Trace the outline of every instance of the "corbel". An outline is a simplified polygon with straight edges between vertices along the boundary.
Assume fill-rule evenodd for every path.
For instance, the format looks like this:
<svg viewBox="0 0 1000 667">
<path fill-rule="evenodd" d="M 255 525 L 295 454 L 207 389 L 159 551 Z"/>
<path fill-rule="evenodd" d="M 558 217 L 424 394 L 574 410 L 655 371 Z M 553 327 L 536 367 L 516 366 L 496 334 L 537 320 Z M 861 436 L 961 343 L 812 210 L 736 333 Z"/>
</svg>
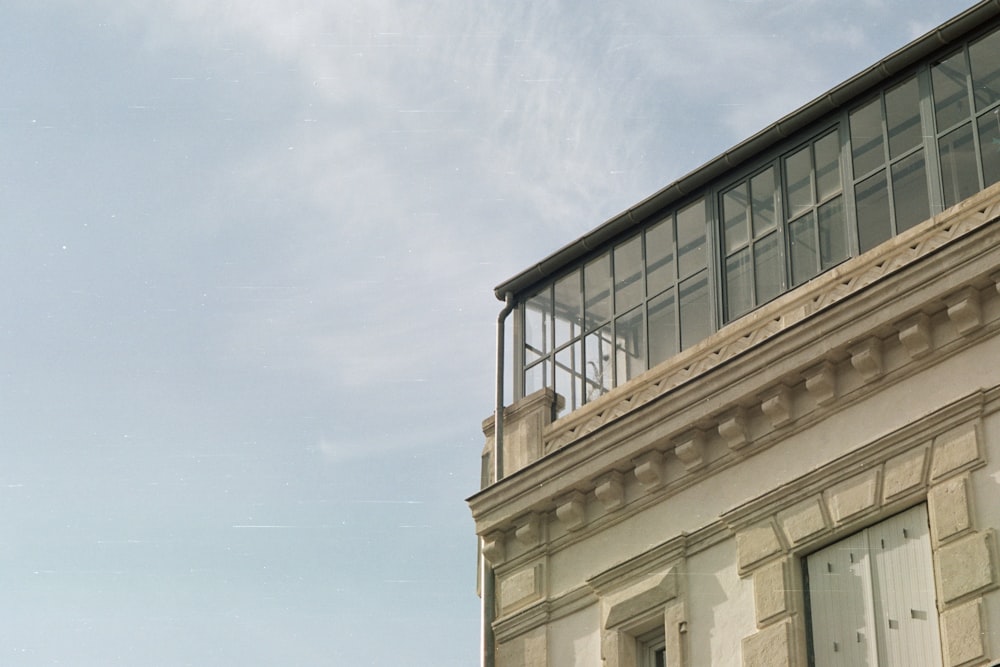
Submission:
<svg viewBox="0 0 1000 667">
<path fill-rule="evenodd" d="M 505 554 L 504 533 L 500 531 L 496 531 L 483 536 L 482 541 L 482 553 L 484 557 L 491 565 L 496 566 L 502 563 L 505 559 Z"/>
<path fill-rule="evenodd" d="M 664 480 L 663 463 L 663 455 L 658 451 L 654 450 L 643 455 L 633 460 L 635 467 L 634 474 L 638 481 L 644 486 L 649 488 L 653 488 L 662 484 Z"/>
<path fill-rule="evenodd" d="M 568 530 L 575 530 L 581 528 L 585 522 L 585 497 L 583 493 L 579 491 L 574 491 L 557 501 L 556 510 L 557 519 L 565 525 Z"/>
<path fill-rule="evenodd" d="M 862 376 L 867 383 L 883 375 L 882 350 L 881 340 L 876 337 L 870 337 L 849 349 L 852 365 Z"/>
<path fill-rule="evenodd" d="M 823 406 L 832 404 L 836 399 L 836 366 L 831 361 L 827 360 L 803 373 L 805 380 L 805 385 L 808 392 L 815 400 L 818 405 Z"/>
<path fill-rule="evenodd" d="M 612 471 L 596 480 L 595 493 L 596 496 L 606 511 L 612 511 L 622 507 L 625 503 L 624 488 L 624 482 L 622 473 L 618 471 Z"/>
<path fill-rule="evenodd" d="M 761 396 L 761 408 L 763 412 L 771 422 L 773 428 L 778 428 L 792 422 L 791 393 L 789 386 L 780 384 L 764 392 Z"/>
<path fill-rule="evenodd" d="M 704 465 L 705 433 L 700 429 L 695 428 L 686 432 L 674 439 L 674 453 L 681 461 L 688 471 L 696 470 Z"/>
<path fill-rule="evenodd" d="M 746 422 L 746 412 L 744 408 L 737 407 L 723 414 L 719 417 L 718 431 L 720 435 L 727 443 L 730 449 L 737 450 L 749 443 L 749 435 Z"/>
<path fill-rule="evenodd" d="M 515 528 L 515 538 L 522 544 L 529 547 L 537 546 L 541 540 L 541 534 L 542 516 L 536 512 L 532 512 L 522 518 Z"/>
<path fill-rule="evenodd" d="M 926 313 L 920 312 L 898 323 L 899 332 L 898 338 L 912 360 L 928 355 L 933 349 L 933 344 L 931 334 L 930 318 Z"/>
<path fill-rule="evenodd" d="M 947 305 L 947 313 L 949 318 L 955 326 L 960 335 L 965 335 L 979 327 L 982 323 L 982 316 L 979 293 L 975 287 L 969 286 L 944 299 Z"/>
</svg>

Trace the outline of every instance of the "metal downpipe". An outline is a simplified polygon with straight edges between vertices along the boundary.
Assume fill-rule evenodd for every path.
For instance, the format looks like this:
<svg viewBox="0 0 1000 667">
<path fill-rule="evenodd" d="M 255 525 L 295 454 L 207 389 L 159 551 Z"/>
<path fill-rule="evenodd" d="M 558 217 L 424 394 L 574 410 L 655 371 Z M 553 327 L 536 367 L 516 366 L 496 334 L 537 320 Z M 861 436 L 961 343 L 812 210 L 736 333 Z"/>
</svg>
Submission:
<svg viewBox="0 0 1000 667">
<path fill-rule="evenodd" d="M 508 292 L 505 296 L 505 305 L 498 315 L 496 330 L 496 371 L 494 425 L 494 440 L 492 462 L 494 484 L 503 478 L 503 439 L 505 323 L 507 317 L 515 306 L 513 293 Z M 481 538 L 480 544 L 481 578 L 482 589 L 481 594 L 481 667 L 495 667 L 495 640 L 492 626 L 495 619 L 495 578 L 493 569 L 483 554 L 483 542 Z"/>
</svg>

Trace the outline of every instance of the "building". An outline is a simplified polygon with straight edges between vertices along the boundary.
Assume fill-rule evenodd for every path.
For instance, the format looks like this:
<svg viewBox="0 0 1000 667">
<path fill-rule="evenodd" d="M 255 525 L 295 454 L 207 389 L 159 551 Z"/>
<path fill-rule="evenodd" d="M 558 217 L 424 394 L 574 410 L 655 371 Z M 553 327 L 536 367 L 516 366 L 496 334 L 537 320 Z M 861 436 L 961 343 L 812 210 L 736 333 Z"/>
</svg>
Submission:
<svg viewBox="0 0 1000 667">
<path fill-rule="evenodd" d="M 599 665 L 610 667 L 737 665 L 995 665 L 1000 661 L 1000 581 L 996 531 L 1000 528 L 1000 183 L 1000 58 L 1000 0 L 989 0 L 968 10 L 499 286 L 495 294 L 506 302 L 497 329 L 513 336 L 514 402 L 486 421 L 482 489 L 468 500 L 481 541 L 485 663 L 499 667 Z"/>
</svg>

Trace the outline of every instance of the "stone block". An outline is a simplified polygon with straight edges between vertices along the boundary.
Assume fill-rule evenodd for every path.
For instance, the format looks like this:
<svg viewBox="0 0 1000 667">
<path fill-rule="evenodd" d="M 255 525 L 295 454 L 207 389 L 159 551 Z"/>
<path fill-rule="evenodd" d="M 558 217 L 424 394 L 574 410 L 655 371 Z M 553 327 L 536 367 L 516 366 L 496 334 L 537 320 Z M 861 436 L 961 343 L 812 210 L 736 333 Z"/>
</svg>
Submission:
<svg viewBox="0 0 1000 667">
<path fill-rule="evenodd" d="M 741 571 L 745 572 L 758 563 L 782 551 L 783 547 L 773 526 L 770 521 L 765 521 L 738 532 L 736 536 L 739 567 Z"/>
<path fill-rule="evenodd" d="M 527 568 L 505 576 L 499 580 L 499 598 L 501 614 L 507 614 L 540 599 L 542 595 L 542 565 L 538 563 L 532 567 Z"/>
<path fill-rule="evenodd" d="M 787 569 L 785 560 L 779 560 L 763 566 L 754 571 L 753 577 L 755 608 L 758 627 L 764 626 L 772 619 L 784 613 L 789 609 L 788 600 Z"/>
<path fill-rule="evenodd" d="M 938 602 L 948 603 L 992 586 L 995 582 L 992 552 L 992 532 L 982 531 L 965 536 L 938 548 L 935 553 L 935 566 L 939 596 L 944 599 Z"/>
<path fill-rule="evenodd" d="M 542 389 L 518 401 L 505 409 L 502 454 L 503 477 L 505 477 L 528 465 L 543 456 L 543 437 L 544 431 L 550 423 L 554 410 L 563 400 L 551 389 Z M 493 420 L 487 420 L 484 424 L 484 433 L 487 428 L 492 429 Z"/>
<path fill-rule="evenodd" d="M 769 627 L 746 637 L 742 641 L 742 660 L 743 667 L 779 667 L 788 666 L 793 663 L 791 632 L 791 624 L 789 620 Z"/>
<path fill-rule="evenodd" d="M 883 485 L 883 501 L 889 501 L 903 494 L 917 490 L 923 486 L 926 467 L 928 450 L 926 445 L 903 453 L 887 461 L 884 468 Z"/>
<path fill-rule="evenodd" d="M 822 508 L 820 498 L 816 497 L 798 504 L 778 514 L 778 521 L 790 544 L 797 545 L 827 529 L 827 521 Z"/>
<path fill-rule="evenodd" d="M 944 434 L 935 438 L 933 445 L 931 472 L 931 480 L 935 481 L 975 462 L 979 459 L 979 452 L 977 432 L 975 426 L 967 426 L 961 429 Z"/>
<path fill-rule="evenodd" d="M 931 488 L 928 493 L 929 516 L 932 535 L 936 543 L 941 543 L 972 529 L 971 513 L 968 490 L 968 478 L 963 476 L 950 479 Z"/>
<path fill-rule="evenodd" d="M 546 628 L 541 626 L 519 636 L 513 638 L 498 645 L 496 664 L 501 667 L 546 667 L 548 663 L 547 653 Z"/>
<path fill-rule="evenodd" d="M 982 600 L 978 598 L 943 612 L 941 616 L 941 631 L 942 649 L 946 667 L 957 667 L 984 657 L 986 652 L 982 615 Z"/>
<path fill-rule="evenodd" d="M 825 494 L 830 515 L 835 523 L 841 524 L 875 507 L 878 497 L 879 469 L 874 469 L 851 478 L 829 489 Z"/>
</svg>

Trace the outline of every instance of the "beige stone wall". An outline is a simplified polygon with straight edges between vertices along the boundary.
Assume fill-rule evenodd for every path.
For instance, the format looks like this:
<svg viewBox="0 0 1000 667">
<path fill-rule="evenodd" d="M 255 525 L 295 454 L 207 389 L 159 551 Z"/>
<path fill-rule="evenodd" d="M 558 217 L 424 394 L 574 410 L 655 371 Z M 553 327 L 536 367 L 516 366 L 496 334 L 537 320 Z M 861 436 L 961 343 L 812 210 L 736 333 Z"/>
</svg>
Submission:
<svg viewBox="0 0 1000 667">
<path fill-rule="evenodd" d="M 1000 617 L 996 534 L 1000 515 L 1000 389 L 963 398 L 913 419 L 903 405 L 892 418 L 910 422 L 903 428 L 886 428 L 883 422 L 869 421 L 869 429 L 888 432 L 853 449 L 835 445 L 839 420 L 822 423 L 761 454 L 753 475 L 726 471 L 715 494 L 693 487 L 594 533 L 583 536 L 539 558 L 550 535 L 573 536 L 573 530 L 562 526 L 555 510 L 522 527 L 522 542 L 513 559 L 497 568 L 501 618 L 513 619 L 540 614 L 522 628 L 512 621 L 510 635 L 500 643 L 506 665 L 586 665 L 618 641 L 628 641 L 631 635 L 606 637 L 607 610 L 625 598 L 642 610 L 642 583 L 669 564 L 684 561 L 676 593 L 663 593 L 655 604 L 663 608 L 682 598 L 687 648 L 683 664 L 805 665 L 805 612 L 801 594 L 800 559 L 812 550 L 917 503 L 928 503 L 945 665 L 983 665 L 998 652 L 998 635 L 990 621 Z M 681 534 L 702 532 L 722 517 L 725 528 L 714 537 L 664 550 L 664 542 Z M 588 517 L 603 511 L 600 499 L 584 497 L 582 512 Z M 937 369 L 941 382 L 952 381 L 945 364 Z M 664 553 L 644 565 L 642 559 L 659 549 Z M 790 456 L 811 441 L 824 444 Z M 964 368 L 963 358 L 954 358 L 955 368 Z M 641 582 L 626 591 L 622 586 L 629 581 Z M 914 399 L 912 409 L 923 410 L 922 402 Z"/>
<path fill-rule="evenodd" d="M 743 343 L 746 352 L 691 383 L 664 391 L 664 370 L 640 378 L 560 422 L 547 424 L 543 411 L 556 398 L 539 394 L 510 411 L 509 478 L 470 499 L 486 556 L 496 571 L 498 665 L 631 667 L 637 635 L 662 627 L 672 665 L 805 665 L 807 622 L 800 563 L 811 552 L 918 503 L 928 504 L 944 665 L 981 666 L 1000 659 L 1000 600 L 996 536 L 1000 529 L 1000 254 L 1000 224 L 981 222 L 994 213 L 968 209 L 982 229 L 959 239 L 942 219 L 929 232 L 951 234 L 919 270 L 897 271 L 892 261 L 907 262 L 908 238 L 892 243 L 892 260 L 859 259 L 858 275 L 872 281 L 857 289 L 849 271 L 825 280 L 845 292 L 835 297 L 817 296 L 809 304 L 838 303 L 781 336 Z M 745 327 L 757 326 L 803 300 L 793 291 L 785 301 L 756 312 Z M 712 338 L 691 357 L 725 347 Z"/>
</svg>

